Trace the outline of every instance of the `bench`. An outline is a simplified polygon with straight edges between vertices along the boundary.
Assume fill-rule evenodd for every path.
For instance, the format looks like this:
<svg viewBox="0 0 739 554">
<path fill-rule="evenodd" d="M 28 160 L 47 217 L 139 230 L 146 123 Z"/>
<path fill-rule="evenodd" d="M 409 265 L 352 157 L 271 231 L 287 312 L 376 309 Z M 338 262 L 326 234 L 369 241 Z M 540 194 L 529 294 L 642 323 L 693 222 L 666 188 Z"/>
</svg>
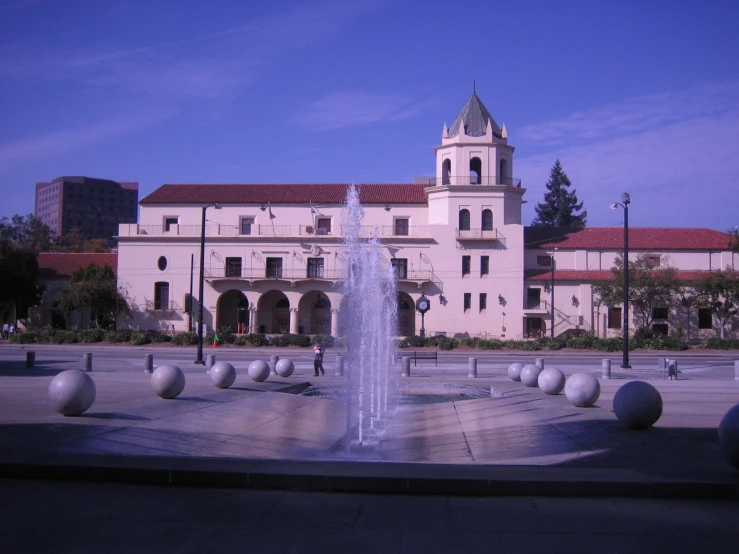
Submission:
<svg viewBox="0 0 739 554">
<path fill-rule="evenodd" d="M 404 357 L 409 357 L 413 362 L 415 367 L 417 364 L 417 360 L 432 360 L 435 362 L 435 366 L 438 366 L 438 352 L 434 350 L 435 351 L 425 351 L 403 352 L 399 352 L 395 354 L 396 363 Z"/>
</svg>

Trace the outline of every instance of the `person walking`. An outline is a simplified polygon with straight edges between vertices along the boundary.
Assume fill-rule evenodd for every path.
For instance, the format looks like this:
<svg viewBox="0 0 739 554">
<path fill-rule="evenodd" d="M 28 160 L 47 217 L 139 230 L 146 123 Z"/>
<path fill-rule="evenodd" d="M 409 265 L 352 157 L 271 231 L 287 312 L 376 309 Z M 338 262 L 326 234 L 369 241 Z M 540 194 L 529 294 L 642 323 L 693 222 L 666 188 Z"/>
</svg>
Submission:
<svg viewBox="0 0 739 554">
<path fill-rule="evenodd" d="M 321 375 L 326 375 L 322 363 L 323 357 L 325 350 L 323 346 L 321 341 L 319 339 L 314 346 L 313 350 L 315 357 L 314 362 L 314 366 L 315 376 L 319 376 L 319 370 Z"/>
<path fill-rule="evenodd" d="M 9 332 L 8 339 L 10 339 L 13 335 L 15 331 L 15 327 L 14 324 L 11 324 L 9 328 Z"/>
<path fill-rule="evenodd" d="M 7 322 L 3 325 L 2 332 L 2 338 L 6 340 L 9 338 L 9 326 Z"/>
</svg>

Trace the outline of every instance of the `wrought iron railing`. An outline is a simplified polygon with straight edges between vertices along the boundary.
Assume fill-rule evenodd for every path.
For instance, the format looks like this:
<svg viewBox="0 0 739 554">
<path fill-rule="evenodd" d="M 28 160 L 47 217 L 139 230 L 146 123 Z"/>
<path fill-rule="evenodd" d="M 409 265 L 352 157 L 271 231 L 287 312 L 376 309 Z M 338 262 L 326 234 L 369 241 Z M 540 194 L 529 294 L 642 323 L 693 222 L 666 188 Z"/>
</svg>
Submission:
<svg viewBox="0 0 739 554">
<path fill-rule="evenodd" d="M 504 186 L 521 187 L 521 179 L 509 177 L 468 175 L 466 176 L 455 176 L 429 177 L 427 182 L 431 185 L 443 186 L 447 185 L 451 186 L 462 185 Z"/>
<path fill-rule="evenodd" d="M 218 267 L 218 268 L 205 269 L 205 275 L 207 279 L 247 279 L 251 280 L 266 279 L 286 279 L 290 280 L 309 279 L 344 280 L 348 278 L 348 269 L 325 269 L 319 270 L 315 268 L 267 268 L 263 267 L 235 268 Z M 441 281 L 431 270 L 415 270 L 409 269 L 400 273 L 396 277 L 399 281 L 426 282 L 432 282 L 441 288 Z"/>
<path fill-rule="evenodd" d="M 468 240 L 494 240 L 505 244 L 505 238 L 496 228 L 490 229 L 473 228 L 467 229 L 460 229 L 458 228 L 455 230 L 457 239 Z"/>
</svg>

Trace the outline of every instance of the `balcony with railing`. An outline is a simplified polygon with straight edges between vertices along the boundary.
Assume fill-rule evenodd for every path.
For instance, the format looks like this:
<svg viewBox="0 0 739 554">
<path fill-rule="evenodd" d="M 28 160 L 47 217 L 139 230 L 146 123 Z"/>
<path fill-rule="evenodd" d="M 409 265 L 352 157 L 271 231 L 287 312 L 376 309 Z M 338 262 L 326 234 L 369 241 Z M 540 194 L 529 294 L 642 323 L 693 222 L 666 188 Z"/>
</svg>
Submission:
<svg viewBox="0 0 739 554">
<path fill-rule="evenodd" d="M 158 312 L 170 314 L 181 314 L 183 311 L 182 307 L 175 301 L 163 302 L 157 302 L 154 300 L 147 300 L 144 305 L 144 309 L 148 312 Z"/>
<path fill-rule="evenodd" d="M 438 186 L 476 185 L 489 186 L 505 186 L 521 188 L 521 179 L 509 177 L 489 176 L 467 175 L 465 176 L 454 176 L 432 177 L 428 177 L 428 184 Z"/>
<path fill-rule="evenodd" d="M 205 277 L 207 281 L 236 280 L 258 281 L 267 280 L 286 280 L 290 281 L 309 280 L 341 281 L 348 279 L 349 274 L 348 269 L 328 269 L 312 267 L 291 268 L 269 267 L 252 267 L 248 268 L 230 267 L 213 267 L 204 269 Z M 425 283 L 432 283 L 441 288 L 442 284 L 439 278 L 430 270 L 396 270 L 395 275 L 398 282 L 416 283 L 419 287 Z"/>
<path fill-rule="evenodd" d="M 455 229 L 457 241 L 497 241 L 505 245 L 506 239 L 496 228 L 488 229 L 476 228 L 462 229 Z"/>
<path fill-rule="evenodd" d="M 260 239 L 272 237 L 287 238 L 313 237 L 318 238 L 344 238 L 347 230 L 342 226 L 337 226 L 329 229 L 308 225 L 268 225 L 252 224 L 248 233 L 241 233 L 240 226 L 230 225 L 210 224 L 205 226 L 205 237 L 239 237 L 245 239 Z M 161 238 L 178 237 L 200 237 L 203 229 L 201 225 L 152 225 L 120 224 L 119 229 L 119 237 L 146 236 Z M 376 233 L 379 238 L 430 238 L 429 226 L 422 225 L 418 226 L 388 225 L 372 226 L 367 225 L 359 227 L 359 236 L 363 238 L 372 238 Z"/>
</svg>

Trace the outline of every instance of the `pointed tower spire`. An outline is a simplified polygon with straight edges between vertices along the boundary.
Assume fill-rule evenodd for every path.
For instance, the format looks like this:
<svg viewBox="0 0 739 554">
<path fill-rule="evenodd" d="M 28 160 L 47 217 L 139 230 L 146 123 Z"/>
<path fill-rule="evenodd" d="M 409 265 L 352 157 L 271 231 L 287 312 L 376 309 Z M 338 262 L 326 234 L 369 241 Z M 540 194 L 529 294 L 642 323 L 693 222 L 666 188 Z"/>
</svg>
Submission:
<svg viewBox="0 0 739 554">
<path fill-rule="evenodd" d="M 449 139 L 462 134 L 460 130 L 464 130 L 464 135 L 472 137 L 480 137 L 487 135 L 487 125 L 489 121 L 493 130 L 491 135 L 500 138 L 500 129 L 492 116 L 482 103 L 475 91 L 476 85 L 473 80 L 473 92 L 467 102 L 448 129 Z"/>
<path fill-rule="evenodd" d="M 446 123 L 444 123 L 443 131 L 442 134 L 442 138 L 445 139 L 449 138 L 448 135 L 448 129 Z"/>
<path fill-rule="evenodd" d="M 506 139 L 508 138 L 506 126 L 504 122 L 501 131 L 501 138 Z"/>
<path fill-rule="evenodd" d="M 487 122 L 486 130 L 485 135 L 488 136 L 492 137 L 493 133 L 491 119 L 488 119 Z"/>
</svg>

